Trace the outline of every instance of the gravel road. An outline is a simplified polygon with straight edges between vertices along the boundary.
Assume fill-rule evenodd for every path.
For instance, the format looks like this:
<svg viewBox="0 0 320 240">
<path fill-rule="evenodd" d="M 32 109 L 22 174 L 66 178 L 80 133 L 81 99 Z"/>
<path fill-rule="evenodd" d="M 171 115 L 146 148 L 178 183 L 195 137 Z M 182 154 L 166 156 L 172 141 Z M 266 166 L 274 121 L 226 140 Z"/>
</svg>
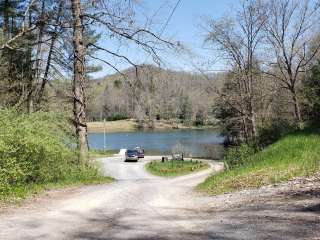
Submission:
<svg viewBox="0 0 320 240">
<path fill-rule="evenodd" d="M 246 196 L 239 195 L 242 199 L 240 206 L 235 206 L 227 202 L 228 198 L 237 203 L 237 195 L 225 195 L 225 197 L 206 197 L 193 191 L 194 187 L 209 175 L 220 170 L 222 165 L 216 162 L 211 162 L 211 168 L 194 174 L 173 178 L 163 178 L 152 176 L 145 171 L 144 166 L 153 157 L 147 157 L 137 163 L 124 163 L 120 157 L 100 159 L 106 174 L 115 177 L 117 181 L 111 184 L 81 187 L 65 191 L 55 191 L 28 203 L 19 208 L 10 210 L 0 215 L 0 239 L 22 239 L 26 240 L 37 239 L 89 239 L 93 240 L 112 239 L 157 239 L 161 240 L 176 239 L 275 239 L 320 239 L 318 232 L 320 228 L 319 208 L 320 187 L 315 191 L 319 196 L 305 193 L 296 198 L 281 195 L 279 191 L 275 197 L 271 194 L 251 201 L 243 201 L 251 194 L 256 192 L 249 192 Z M 222 207 L 224 200 L 227 204 Z"/>
</svg>

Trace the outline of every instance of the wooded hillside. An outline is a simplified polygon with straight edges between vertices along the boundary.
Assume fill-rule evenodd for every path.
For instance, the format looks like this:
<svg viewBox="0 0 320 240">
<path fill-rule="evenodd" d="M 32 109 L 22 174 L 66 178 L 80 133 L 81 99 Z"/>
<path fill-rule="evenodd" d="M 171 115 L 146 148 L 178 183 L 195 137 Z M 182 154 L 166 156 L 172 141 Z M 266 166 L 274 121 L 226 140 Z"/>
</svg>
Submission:
<svg viewBox="0 0 320 240">
<path fill-rule="evenodd" d="M 215 99 L 217 96 L 211 87 L 221 87 L 224 80 L 224 74 L 213 74 L 207 79 L 200 75 L 200 74 L 167 70 L 150 65 L 138 66 L 138 74 L 135 73 L 135 69 L 128 69 L 124 71 L 124 75 L 116 74 L 98 80 L 90 81 L 88 95 L 88 119 L 94 121 L 99 121 L 103 119 L 112 120 L 127 118 L 134 118 L 139 120 L 170 119 L 180 119 L 185 122 L 193 122 L 198 121 L 200 125 L 207 121 L 213 121 L 213 107 Z"/>
</svg>

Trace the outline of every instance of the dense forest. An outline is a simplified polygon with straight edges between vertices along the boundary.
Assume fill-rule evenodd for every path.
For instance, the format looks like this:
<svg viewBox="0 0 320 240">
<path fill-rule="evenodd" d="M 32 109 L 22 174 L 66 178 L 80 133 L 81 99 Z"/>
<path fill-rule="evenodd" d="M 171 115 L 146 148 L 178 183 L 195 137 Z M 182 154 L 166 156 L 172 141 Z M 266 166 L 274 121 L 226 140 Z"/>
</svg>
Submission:
<svg viewBox="0 0 320 240">
<path fill-rule="evenodd" d="M 259 150 L 272 143 L 289 131 L 302 128 L 310 123 L 318 123 L 320 119 L 320 5 L 315 1 L 275 0 L 266 1 L 254 0 L 246 1 L 229 16 L 218 19 L 205 18 L 201 23 L 205 36 L 203 40 L 204 46 L 211 49 L 211 54 L 227 64 L 224 71 L 208 74 L 207 70 L 197 66 L 194 71 L 182 72 L 162 67 L 161 52 L 166 49 L 175 51 L 183 48 L 183 44 L 164 38 L 146 22 L 136 21 L 136 2 L 109 0 L 86 1 L 74 0 L 66 1 L 44 0 L 19 1 L 14 0 L 1 0 L 0 5 L 0 102 L 2 128 L 0 139 L 0 174 L 5 175 L 9 166 L 15 166 L 12 176 L 7 176 L 5 182 L 9 185 L 21 181 L 37 181 L 45 177 L 37 170 L 43 162 L 35 169 L 28 169 L 28 152 L 23 163 L 19 156 L 25 145 L 22 141 L 18 148 L 16 144 L 21 123 L 25 126 L 26 140 L 35 134 L 35 140 L 42 135 L 28 129 L 37 127 L 37 118 L 44 132 L 51 132 L 46 125 L 49 120 L 58 128 L 62 118 L 69 127 L 67 131 L 63 131 L 66 137 L 56 139 L 69 155 L 75 150 L 72 143 L 63 139 L 72 139 L 77 146 L 76 157 L 71 164 L 80 165 L 88 159 L 87 121 L 110 120 L 133 118 L 140 120 L 169 119 L 174 118 L 186 122 L 198 124 L 216 123 L 226 137 L 228 144 L 238 145 L 245 144 Z M 121 46 L 138 49 L 153 58 L 155 66 L 130 60 Z M 102 69 L 101 64 L 113 73 L 104 78 L 94 79 L 94 73 Z M 118 43 L 119 50 L 106 48 L 102 42 Z M 44 144 L 42 150 L 30 150 L 30 154 L 35 154 L 35 158 L 40 159 L 36 152 L 45 155 Z M 121 71 L 114 58 L 130 67 Z M 65 156 L 58 156 L 48 148 L 48 154 L 60 159 Z M 60 171 L 53 178 L 64 175 Z M 40 146 L 29 141 L 30 146 Z M 62 112 L 63 117 L 53 113 Z"/>
<path fill-rule="evenodd" d="M 151 65 L 143 65 L 138 67 L 138 73 L 139 89 L 133 94 L 131 86 L 138 80 L 134 69 L 128 69 L 124 71 L 125 77 L 117 74 L 91 82 L 88 94 L 88 118 L 97 121 L 104 119 L 111 120 L 125 118 L 133 118 L 139 120 L 179 119 L 187 123 L 192 123 L 196 121 L 200 124 L 204 124 L 213 121 L 213 103 L 216 96 L 211 90 L 212 86 L 221 87 L 224 76 L 223 74 L 212 74 L 209 79 L 205 78 L 200 74 L 178 71 L 167 70 Z"/>
</svg>

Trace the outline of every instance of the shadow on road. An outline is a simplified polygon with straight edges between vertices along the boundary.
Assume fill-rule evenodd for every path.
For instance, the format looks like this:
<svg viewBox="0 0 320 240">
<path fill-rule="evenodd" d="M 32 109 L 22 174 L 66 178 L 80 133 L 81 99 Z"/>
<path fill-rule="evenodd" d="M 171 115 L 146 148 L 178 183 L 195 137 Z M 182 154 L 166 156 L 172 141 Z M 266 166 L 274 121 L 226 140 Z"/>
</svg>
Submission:
<svg viewBox="0 0 320 240">
<path fill-rule="evenodd" d="M 263 205 L 251 204 L 245 207 L 235 208 L 219 211 L 209 211 L 201 212 L 188 209 L 160 209 L 165 215 L 155 214 L 152 218 L 148 215 L 148 221 L 144 221 L 143 213 L 134 211 L 136 209 L 127 209 L 111 216 L 101 212 L 92 217 L 85 218 L 89 225 L 84 229 L 82 229 L 70 238 L 75 239 L 103 240 L 110 239 L 119 240 L 124 239 L 157 240 L 182 239 L 186 240 L 190 239 L 194 240 L 199 239 L 223 239 L 227 240 L 244 239 L 316 239 L 320 225 L 318 210 L 314 211 L 301 212 L 301 206 L 293 206 L 285 202 L 275 205 L 272 201 Z M 181 215 L 171 214 L 169 212 L 181 212 Z M 191 220 L 193 224 L 189 226 L 185 224 Z M 319 204 L 315 207 L 318 209 Z M 314 208 L 313 204 L 310 209 Z M 86 216 L 78 216 L 82 218 Z"/>
</svg>

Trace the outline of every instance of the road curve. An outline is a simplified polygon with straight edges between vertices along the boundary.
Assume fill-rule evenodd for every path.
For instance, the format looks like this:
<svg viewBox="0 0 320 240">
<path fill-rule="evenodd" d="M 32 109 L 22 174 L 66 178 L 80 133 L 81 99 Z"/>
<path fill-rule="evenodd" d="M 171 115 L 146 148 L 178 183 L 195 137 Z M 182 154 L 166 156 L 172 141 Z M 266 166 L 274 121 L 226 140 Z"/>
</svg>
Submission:
<svg viewBox="0 0 320 240">
<path fill-rule="evenodd" d="M 149 157 L 137 163 L 124 163 L 122 158 L 117 157 L 101 159 L 103 169 L 107 175 L 111 175 L 119 180 L 111 184 L 81 187 L 73 190 L 54 192 L 51 197 L 37 198 L 35 203 L 26 204 L 22 207 L 0 215 L 0 240 L 39 240 L 67 240 L 71 239 L 82 240 L 121 240 L 126 239 L 153 240 L 194 240 L 221 239 L 230 240 L 280 239 L 291 240 L 310 239 L 315 240 L 320 238 L 320 184 L 313 183 L 301 186 L 290 185 L 278 188 L 270 187 L 223 195 L 215 197 L 206 197 L 193 191 L 194 187 L 209 175 L 221 169 L 221 163 L 211 162 L 211 168 L 197 173 L 175 178 L 162 178 L 150 175 L 145 171 L 144 165 L 153 158 Z"/>
<path fill-rule="evenodd" d="M 125 163 L 120 156 L 100 159 L 105 174 L 117 178 L 116 183 L 84 187 L 74 193 L 45 204 L 36 204 L 32 207 L 16 209 L 0 216 L 0 239 L 79 239 L 195 239 L 193 233 L 199 231 L 198 225 L 205 220 L 198 213 L 208 200 L 193 192 L 194 187 L 215 171 L 221 170 L 222 164 L 215 162 L 210 162 L 211 168 L 194 174 L 173 178 L 163 178 L 154 176 L 145 171 L 145 163 L 158 157 L 147 157 L 136 163 Z"/>
</svg>

